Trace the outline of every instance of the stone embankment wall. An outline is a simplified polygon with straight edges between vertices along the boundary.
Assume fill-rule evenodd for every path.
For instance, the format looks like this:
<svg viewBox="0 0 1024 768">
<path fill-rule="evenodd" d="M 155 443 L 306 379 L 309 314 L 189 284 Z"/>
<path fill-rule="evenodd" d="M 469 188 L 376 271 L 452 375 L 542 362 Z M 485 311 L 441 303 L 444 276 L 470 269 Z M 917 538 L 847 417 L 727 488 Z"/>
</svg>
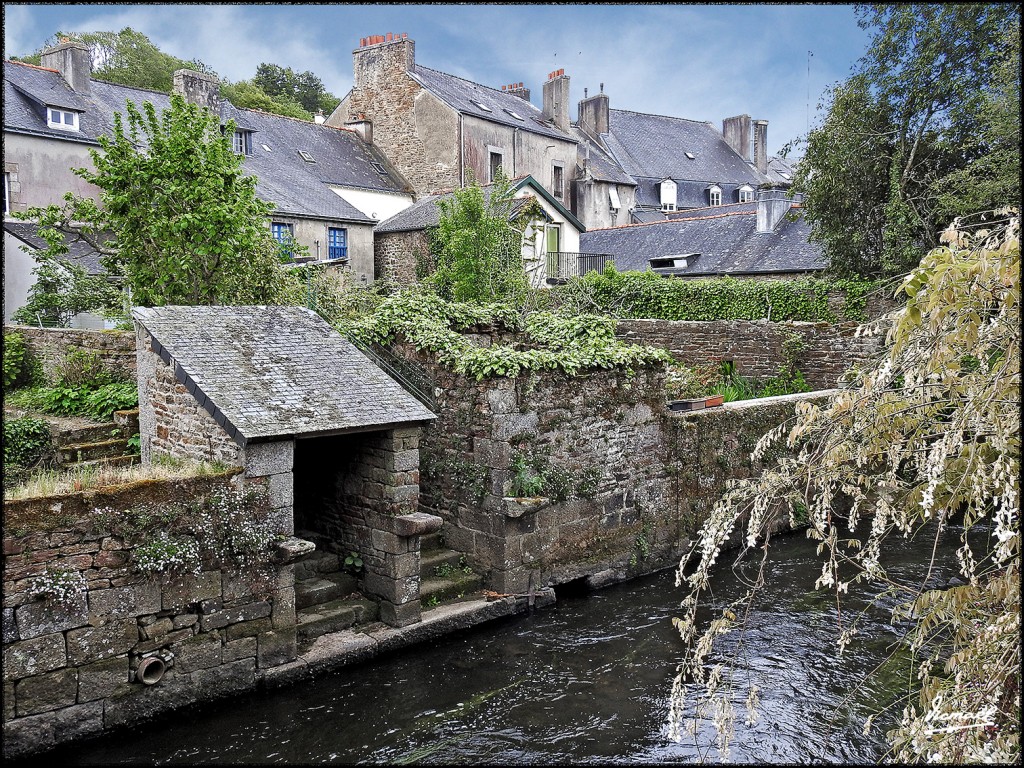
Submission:
<svg viewBox="0 0 1024 768">
<path fill-rule="evenodd" d="M 406 232 L 389 232 L 376 234 L 374 238 L 374 279 L 390 279 L 402 285 L 409 285 L 417 282 L 416 271 L 416 257 L 426 258 L 430 252 L 429 238 L 426 230 Z"/>
<path fill-rule="evenodd" d="M 127 331 L 103 330 L 105 331 L 59 328 L 40 328 L 18 325 L 4 325 L 4 332 L 16 332 L 24 338 L 27 347 L 41 363 L 45 373 L 49 378 L 70 349 L 79 349 L 96 353 L 106 365 L 127 379 L 134 379 L 136 375 L 136 354 L 134 333 Z"/>
<path fill-rule="evenodd" d="M 4 683 L 4 754 L 9 757 L 35 752 L 191 704 L 254 689 L 264 672 L 296 659 L 293 566 L 263 562 L 250 573 L 221 569 L 208 561 L 199 575 L 162 579 L 143 575 L 134 567 L 131 543 L 96 524 L 91 511 L 103 507 L 119 510 L 143 506 L 160 507 L 236 486 L 238 471 L 217 476 L 168 481 L 145 481 L 115 489 L 105 488 L 57 497 L 4 501 L 3 679 Z M 30 582 L 51 567 L 79 573 L 86 587 L 66 603 L 34 596 Z M 151 685 L 136 679 L 136 671 L 154 656 L 164 664 L 163 676 Z"/>
<path fill-rule="evenodd" d="M 753 379 L 766 379 L 776 375 L 787 361 L 783 345 L 788 337 L 796 334 L 805 345 L 794 362 L 812 389 L 825 389 L 837 386 L 841 375 L 852 366 L 865 364 L 881 354 L 884 338 L 880 335 L 857 337 L 858 324 L 854 322 L 836 324 L 791 321 L 781 322 L 731 320 L 716 321 L 619 320 L 617 336 L 630 343 L 659 347 L 671 352 L 681 363 L 689 365 L 715 364 L 732 360 L 736 374 Z"/>
</svg>

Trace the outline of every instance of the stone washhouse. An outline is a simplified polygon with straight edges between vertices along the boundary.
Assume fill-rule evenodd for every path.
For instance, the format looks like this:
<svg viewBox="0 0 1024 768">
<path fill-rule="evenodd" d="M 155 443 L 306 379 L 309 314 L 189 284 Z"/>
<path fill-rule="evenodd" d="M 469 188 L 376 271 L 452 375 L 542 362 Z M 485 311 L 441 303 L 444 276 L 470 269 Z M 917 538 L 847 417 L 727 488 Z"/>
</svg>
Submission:
<svg viewBox="0 0 1024 768">
<path fill-rule="evenodd" d="M 441 519 L 417 512 L 419 492 L 419 436 L 422 425 L 436 417 L 312 311 L 295 307 L 180 307 L 136 308 L 141 451 L 145 463 L 160 455 L 243 466 L 245 482 L 266 485 L 275 533 L 291 537 L 298 531 L 314 533 L 319 545 L 337 553 L 359 552 L 364 560 L 364 591 L 380 605 L 380 619 L 396 627 L 420 621 L 419 579 L 419 539 L 440 527 Z M 312 549 L 303 539 L 295 545 L 300 552 Z"/>
</svg>

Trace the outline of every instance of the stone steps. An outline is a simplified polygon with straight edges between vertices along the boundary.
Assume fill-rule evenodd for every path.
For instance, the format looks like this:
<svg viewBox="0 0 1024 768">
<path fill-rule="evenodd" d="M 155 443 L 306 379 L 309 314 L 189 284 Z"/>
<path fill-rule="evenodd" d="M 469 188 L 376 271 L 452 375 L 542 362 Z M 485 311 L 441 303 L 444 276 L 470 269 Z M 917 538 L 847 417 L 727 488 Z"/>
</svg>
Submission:
<svg viewBox="0 0 1024 768">
<path fill-rule="evenodd" d="M 329 573 L 304 579 L 295 583 L 295 599 L 297 610 L 331 602 L 356 592 L 358 583 L 355 577 L 345 573 Z"/>
<path fill-rule="evenodd" d="M 127 439 L 123 438 L 109 439 L 109 431 L 107 439 L 95 442 L 85 442 L 66 444 L 56 449 L 58 462 L 65 465 L 70 464 L 80 464 L 101 459 L 108 459 L 134 455 L 133 450 L 129 445 Z"/>
<path fill-rule="evenodd" d="M 307 607 L 296 612 L 297 621 L 296 632 L 300 648 L 306 647 L 322 635 L 343 631 L 357 625 L 369 623 L 378 619 L 379 611 L 376 602 L 363 598 L 345 598 Z"/>
<path fill-rule="evenodd" d="M 435 549 L 426 551 L 421 550 L 421 566 L 420 570 L 421 580 L 446 576 L 458 571 L 463 565 L 463 553 L 448 549 Z"/>
<path fill-rule="evenodd" d="M 422 609 L 427 609 L 443 603 L 476 596 L 482 590 L 483 580 L 479 574 L 458 571 L 454 574 L 446 577 L 439 577 L 421 578 L 420 587 L 420 596 Z"/>
</svg>

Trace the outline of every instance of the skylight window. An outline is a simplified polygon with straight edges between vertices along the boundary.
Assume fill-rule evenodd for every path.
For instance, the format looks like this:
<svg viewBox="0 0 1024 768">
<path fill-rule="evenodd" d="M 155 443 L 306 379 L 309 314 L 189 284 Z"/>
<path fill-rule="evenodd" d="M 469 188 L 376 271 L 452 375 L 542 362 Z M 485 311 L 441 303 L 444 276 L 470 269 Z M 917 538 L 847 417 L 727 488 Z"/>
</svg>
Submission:
<svg viewBox="0 0 1024 768">
<path fill-rule="evenodd" d="M 270 147 L 266 144 L 265 143 L 261 143 L 261 147 L 267 152 L 271 152 L 272 151 Z"/>
<path fill-rule="evenodd" d="M 477 107 L 483 111 L 488 112 L 492 112 L 492 110 L 487 106 L 482 103 L 478 102 L 474 102 L 474 103 Z"/>
<path fill-rule="evenodd" d="M 314 163 L 316 162 L 312 155 L 307 152 L 303 150 L 298 150 L 298 153 L 303 160 L 308 163 Z"/>
<path fill-rule="evenodd" d="M 789 173 L 783 172 L 780 171 L 779 174 L 784 180 L 789 180 L 791 177 Z"/>
<path fill-rule="evenodd" d="M 694 160 L 695 158 L 694 154 L 693 154 L 689 152 L 685 152 L 685 156 L 690 160 Z"/>
<path fill-rule="evenodd" d="M 505 108 L 504 111 L 512 117 L 517 120 L 523 121 L 523 118 L 511 109 Z"/>
<path fill-rule="evenodd" d="M 382 164 L 376 161 L 371 161 L 370 164 L 373 169 L 380 175 L 386 175 L 386 170 Z"/>
</svg>

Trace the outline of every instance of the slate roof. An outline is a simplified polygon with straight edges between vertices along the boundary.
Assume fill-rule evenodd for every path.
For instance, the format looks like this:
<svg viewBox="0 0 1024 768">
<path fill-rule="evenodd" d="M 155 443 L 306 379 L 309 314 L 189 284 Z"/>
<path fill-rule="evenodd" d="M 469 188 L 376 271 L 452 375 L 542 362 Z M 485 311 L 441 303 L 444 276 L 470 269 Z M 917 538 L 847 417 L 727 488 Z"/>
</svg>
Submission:
<svg viewBox="0 0 1024 768">
<path fill-rule="evenodd" d="M 564 140 L 575 141 L 573 137 L 559 130 L 549 123 L 541 120 L 542 111 L 530 102 L 510 92 L 497 90 L 474 82 L 416 64 L 410 72 L 411 76 L 425 88 L 457 111 L 489 121 L 543 135 Z M 517 120 L 505 110 L 512 111 L 524 119 Z M 477 103 L 485 104 L 491 111 L 481 110 Z"/>
<path fill-rule="evenodd" d="M 405 192 L 405 182 L 394 172 L 380 150 L 367 144 L 353 131 L 234 106 L 222 100 L 221 115 L 223 120 L 234 119 L 237 127 L 251 130 L 251 154 L 244 159 L 243 171 L 258 177 L 257 195 L 275 205 L 277 211 L 297 216 L 373 224 L 374 220 L 331 191 L 328 185 L 357 188 L 390 193 Z M 159 112 L 170 106 L 170 95 L 92 79 L 89 94 L 76 94 L 59 73 L 54 70 L 4 61 L 4 130 L 96 145 L 98 137 L 112 133 L 114 112 L 124 113 L 128 100 L 140 105 L 150 101 Z M 42 103 L 66 92 L 76 98 L 82 111 L 78 133 L 48 128 Z M 308 164 L 298 154 L 299 149 L 309 152 L 317 162 Z M 374 162 L 381 164 L 386 173 L 378 173 L 373 166 Z M 270 152 L 263 150 L 262 143 L 270 147 Z"/>
<path fill-rule="evenodd" d="M 663 222 L 639 224 L 590 231 L 580 236 L 580 251 L 612 254 L 618 271 L 650 270 L 650 259 L 690 253 L 702 254 L 686 266 L 670 273 L 682 276 L 715 275 L 719 274 L 746 275 L 807 272 L 825 269 L 826 263 L 818 247 L 807 240 L 810 230 L 802 216 L 793 221 L 783 218 L 772 233 L 756 232 L 756 211 L 749 205 L 738 206 L 704 208 L 703 216 L 672 218 Z"/>
<path fill-rule="evenodd" d="M 64 241 L 70 251 L 63 257 L 67 262 L 83 267 L 89 275 L 98 275 L 106 273 L 99 261 L 100 255 L 92 246 L 88 245 L 85 241 L 69 237 Z M 5 232 L 9 233 L 33 249 L 45 250 L 48 246 L 45 240 L 38 235 L 38 225 L 32 222 L 12 221 L 5 221 L 3 227 Z"/>
<path fill-rule="evenodd" d="M 791 186 L 795 171 L 794 167 L 783 158 L 776 156 L 772 156 L 769 160 L 767 170 L 767 177 L 775 184 L 783 186 Z"/>
<path fill-rule="evenodd" d="M 273 439 L 366 430 L 436 418 L 432 413 L 311 310 L 298 307 L 242 306 L 191 307 L 168 306 L 134 309 L 133 316 L 153 337 L 153 350 L 174 367 L 176 377 L 238 443 Z"/>
<path fill-rule="evenodd" d="M 377 225 L 374 229 L 375 234 L 415 231 L 436 227 L 439 222 L 439 213 L 438 202 L 443 199 L 453 199 L 456 191 L 450 191 L 423 197 L 415 203 Z M 515 191 L 527 186 L 557 208 L 568 221 L 584 232 L 584 226 L 576 217 L 559 203 L 538 183 L 528 175 L 519 179 L 513 180 Z M 515 200 L 510 214 L 514 217 L 528 202 L 528 198 L 522 197 Z M 485 202 L 489 202 L 493 186 L 489 184 L 481 187 Z"/>
</svg>

